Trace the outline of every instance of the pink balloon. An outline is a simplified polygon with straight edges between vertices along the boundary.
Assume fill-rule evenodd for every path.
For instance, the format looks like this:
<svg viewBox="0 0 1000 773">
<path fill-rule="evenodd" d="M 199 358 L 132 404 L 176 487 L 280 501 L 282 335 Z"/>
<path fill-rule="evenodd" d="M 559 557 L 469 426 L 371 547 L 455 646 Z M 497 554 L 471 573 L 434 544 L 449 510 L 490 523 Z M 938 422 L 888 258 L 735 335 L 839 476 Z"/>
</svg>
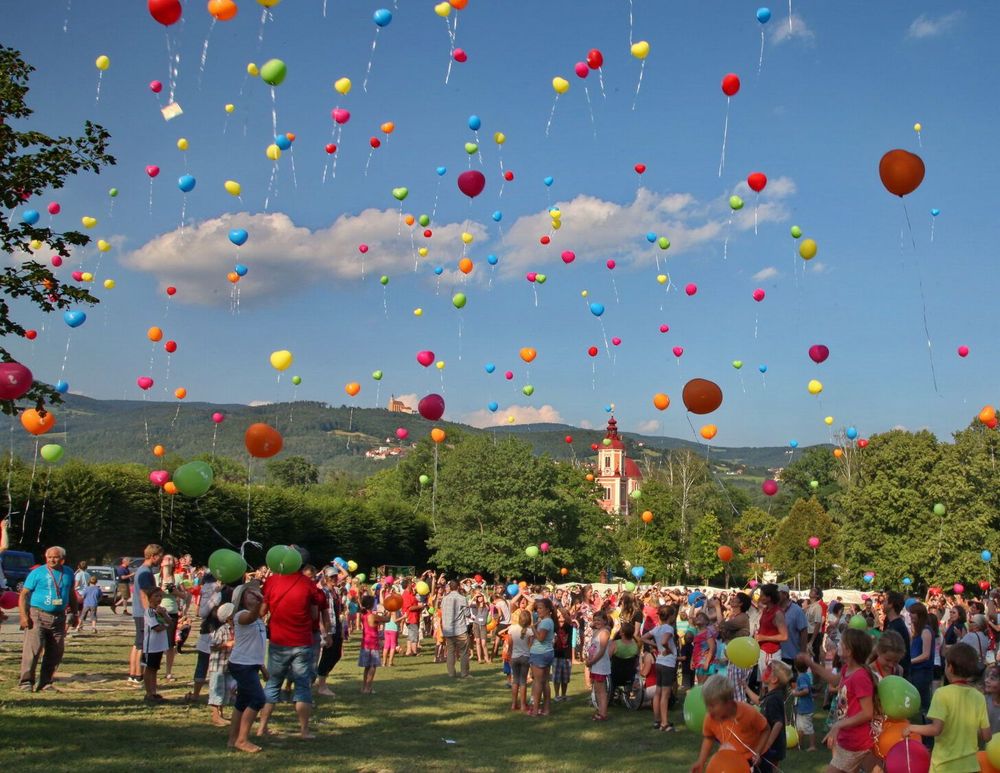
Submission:
<svg viewBox="0 0 1000 773">
<path fill-rule="evenodd" d="M 665 324 L 661 324 L 659 327 L 659 331 L 662 333 L 666 333 L 670 330 L 669 325 Z"/>
<path fill-rule="evenodd" d="M 678 358 L 682 356 L 684 352 L 684 348 L 680 346 L 675 346 L 672 350 L 674 356 Z"/>
<path fill-rule="evenodd" d="M 368 245 L 364 243 L 363 243 L 358 246 L 359 253 L 363 254 L 367 253 L 369 249 Z"/>
<path fill-rule="evenodd" d="M 74 281 L 82 281 L 83 277 L 83 272 L 79 271 L 74 271 L 71 275 Z"/>
<path fill-rule="evenodd" d="M 778 491 L 778 483 L 772 479 L 768 479 L 763 482 L 761 488 L 764 494 L 768 496 L 774 496 Z"/>
<path fill-rule="evenodd" d="M 504 375 L 506 380 L 511 380 L 515 377 L 512 371 L 506 371 Z"/>
<path fill-rule="evenodd" d="M 348 110 L 341 108 L 336 108 L 332 110 L 331 115 L 332 119 L 338 124 L 346 124 L 350 119 L 351 115 Z"/>
<path fill-rule="evenodd" d="M 697 293 L 698 289 L 697 285 L 693 283 L 688 283 L 685 288 L 685 291 L 688 296 L 693 296 Z"/>
<path fill-rule="evenodd" d="M 830 352 L 827 346 L 821 344 L 817 344 L 809 347 L 809 356 L 815 363 L 819 364 L 825 361 L 829 357 Z"/>
<path fill-rule="evenodd" d="M 612 337 L 611 341 L 613 345 L 618 346 L 622 343 L 622 339 L 619 337 Z"/>
<path fill-rule="evenodd" d="M 162 91 L 163 85 L 160 81 L 154 80 L 149 83 L 149 89 L 154 93 L 159 93 Z"/>
<path fill-rule="evenodd" d="M 613 270 L 616 266 L 616 262 L 612 259 L 608 259 L 606 263 L 606 265 L 609 270 Z"/>
<path fill-rule="evenodd" d="M 904 739 L 893 745 L 886 756 L 886 773 L 929 773 L 931 760 L 930 753 L 924 745 L 918 741 L 911 739 Z"/>
<path fill-rule="evenodd" d="M 445 401 L 440 395 L 432 393 L 425 396 L 418 403 L 418 411 L 421 416 L 429 421 L 436 421 L 442 417 L 445 411 Z"/>
<path fill-rule="evenodd" d="M 463 63 L 467 61 L 468 57 L 466 52 L 461 48 L 455 48 L 453 52 L 453 59 L 459 63 Z"/>
<path fill-rule="evenodd" d="M 752 296 L 755 301 L 760 302 L 765 298 L 765 291 L 761 288 L 757 288 L 753 291 Z"/>
<path fill-rule="evenodd" d="M 149 480 L 157 486 L 162 487 L 170 478 L 169 472 L 165 470 L 156 470 L 149 473 Z"/>
<path fill-rule="evenodd" d="M 154 384 L 154 380 L 147 376 L 141 376 L 136 379 L 136 382 L 140 389 L 145 390 L 143 391 L 150 389 Z"/>
<path fill-rule="evenodd" d="M 810 548 L 815 549 L 819 547 L 821 540 L 817 537 L 813 536 L 808 539 L 808 544 Z"/>
<path fill-rule="evenodd" d="M 756 579 L 752 579 L 748 581 L 748 586 L 752 589 L 756 588 L 758 584 L 758 582 Z"/>
<path fill-rule="evenodd" d="M 54 255 L 51 259 L 51 265 L 55 267 L 60 267 L 63 263 L 62 257 L 58 255 Z"/>
<path fill-rule="evenodd" d="M 52 202 L 48 204 L 47 209 L 50 215 L 56 215 L 60 213 L 61 209 L 61 205 L 57 202 Z"/>
<path fill-rule="evenodd" d="M 434 362 L 435 356 L 433 352 L 428 350 L 422 350 L 417 353 L 416 358 L 421 365 L 425 367 L 429 367 Z"/>
<path fill-rule="evenodd" d="M 963 358 L 967 357 L 970 351 L 968 346 L 960 345 L 957 350 L 958 355 Z"/>
<path fill-rule="evenodd" d="M 33 381 L 33 374 L 27 367 L 17 362 L 2 362 L 0 366 L 0 400 L 15 400 L 21 397 L 31 388 Z"/>
<path fill-rule="evenodd" d="M 545 553 L 549 551 L 550 547 L 549 543 L 545 542 L 544 542 L 539 545 L 541 552 Z"/>
<path fill-rule="evenodd" d="M 217 424 L 221 424 L 225 419 L 225 415 L 220 412 L 216 412 L 212 414 L 212 421 Z"/>
<path fill-rule="evenodd" d="M 457 184 L 460 191 L 465 195 L 471 198 L 477 197 L 485 189 L 486 179 L 482 172 L 475 170 L 468 170 L 458 175 L 457 180 Z"/>
<path fill-rule="evenodd" d="M 586 78 L 589 74 L 589 70 L 588 65 L 584 62 L 577 62 L 574 66 L 574 70 L 576 75 L 582 79 Z"/>
<path fill-rule="evenodd" d="M 146 174 L 151 178 L 157 177 L 160 172 L 160 168 L 155 165 L 147 165 L 145 169 Z"/>
<path fill-rule="evenodd" d="M 953 586 L 954 593 L 959 595 L 963 594 L 965 589 L 963 583 L 955 583 Z"/>
<path fill-rule="evenodd" d="M 575 259 L 575 253 L 569 250 L 567 250 L 562 252 L 561 257 L 564 263 L 568 264 L 572 263 Z"/>
<path fill-rule="evenodd" d="M 533 283 L 536 282 L 537 276 L 537 272 L 527 272 L 526 275 L 526 280 Z"/>
<path fill-rule="evenodd" d="M 388 575 L 383 578 L 383 583 L 386 585 L 391 585 L 394 583 L 394 579 L 395 579 L 392 575 Z"/>
<path fill-rule="evenodd" d="M 406 439 L 408 436 L 408 431 L 406 428 L 400 427 L 395 432 L 396 437 L 400 440 Z"/>
</svg>

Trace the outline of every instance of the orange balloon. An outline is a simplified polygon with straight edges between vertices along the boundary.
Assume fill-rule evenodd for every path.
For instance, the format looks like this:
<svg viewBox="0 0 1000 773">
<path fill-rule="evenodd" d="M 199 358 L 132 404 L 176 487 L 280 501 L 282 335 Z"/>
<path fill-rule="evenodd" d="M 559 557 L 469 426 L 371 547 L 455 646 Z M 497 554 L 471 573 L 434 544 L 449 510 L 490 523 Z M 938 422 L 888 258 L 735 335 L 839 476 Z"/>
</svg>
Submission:
<svg viewBox="0 0 1000 773">
<path fill-rule="evenodd" d="M 716 435 L 718 430 L 715 424 L 708 424 L 703 426 L 700 430 L 700 434 L 704 439 L 709 440 L 713 439 Z"/>
<path fill-rule="evenodd" d="M 568 575 L 569 571 L 568 568 L 564 567 L 560 569 L 560 573 L 563 577 L 564 576 Z"/>
<path fill-rule="evenodd" d="M 977 759 L 980 766 L 980 773 L 1000 773 L 1000 769 L 996 768 L 988 759 L 986 751 L 979 751 L 977 754 Z"/>
<path fill-rule="evenodd" d="M 247 428 L 244 439 L 246 447 L 251 456 L 258 458 L 270 458 L 281 451 L 283 444 L 283 438 L 277 430 L 264 423 L 254 423 Z"/>
<path fill-rule="evenodd" d="M 158 457 L 164 456 L 165 450 L 164 446 L 158 444 L 154 446 L 152 450 L 154 455 Z"/>
<path fill-rule="evenodd" d="M 415 217 L 411 214 L 407 214 L 404 218 L 404 222 L 409 226 L 413 226 L 415 222 Z"/>
<path fill-rule="evenodd" d="M 182 400 L 187 396 L 187 392 L 186 388 L 180 387 L 174 390 L 174 394 L 177 399 Z"/>
<path fill-rule="evenodd" d="M 535 349 L 530 347 L 521 348 L 519 353 L 522 360 L 527 363 L 531 363 L 536 357 L 537 353 Z"/>
<path fill-rule="evenodd" d="M 23 427 L 31 434 L 37 436 L 43 435 L 53 428 L 56 422 L 54 414 L 50 411 L 46 411 L 42 413 L 35 409 L 31 408 L 21 412 L 20 419 Z"/>
<path fill-rule="evenodd" d="M 918 188 L 925 176 L 925 165 L 921 158 L 915 154 L 899 149 L 895 149 L 887 152 L 879 162 L 879 173 L 882 183 L 890 193 L 902 197 L 912 192 Z"/>
<path fill-rule="evenodd" d="M 153 326 L 148 329 L 147 334 L 147 338 L 151 341 L 158 342 L 162 339 L 163 335 L 163 331 L 159 327 Z"/>
<path fill-rule="evenodd" d="M 641 515 L 642 521 L 647 524 L 653 521 L 654 516 L 651 511 L 644 511 Z"/>
<path fill-rule="evenodd" d="M 843 450 L 839 448 L 833 450 L 833 453 L 834 457 L 840 459 L 843 455 Z"/>
<path fill-rule="evenodd" d="M 594 480 L 594 475 L 590 473 L 588 473 L 585 477 L 585 479 L 589 482 L 593 482 Z"/>
<path fill-rule="evenodd" d="M 523 580 L 518 582 L 519 587 L 523 589 L 523 588 L 527 587 L 527 585 L 526 581 Z"/>
<path fill-rule="evenodd" d="M 670 399 L 669 396 L 663 393 L 656 393 L 653 397 L 653 404 L 657 409 L 662 411 L 669 407 L 670 403 Z"/>
<path fill-rule="evenodd" d="M 450 5 L 457 10 L 461 10 L 465 8 L 468 4 L 468 0 L 449 0 Z"/>
<path fill-rule="evenodd" d="M 439 443 L 443 442 L 446 438 L 446 434 L 444 430 L 435 427 L 431 431 L 431 438 L 435 443 Z"/>
<path fill-rule="evenodd" d="M 726 545 L 721 545 L 717 550 L 717 556 L 722 562 L 727 563 L 731 561 L 734 555 L 732 548 Z"/>
<path fill-rule="evenodd" d="M 163 490 L 169 495 L 174 495 L 178 493 L 178 489 L 176 485 L 173 481 L 167 481 L 163 486 Z"/>
<path fill-rule="evenodd" d="M 388 121 L 381 124 L 381 131 L 386 134 L 391 134 L 394 130 L 395 126 L 393 121 Z"/>
<path fill-rule="evenodd" d="M 355 382 L 351 382 L 346 384 L 344 388 L 347 394 L 353 397 L 357 395 L 360 391 L 361 387 L 359 383 Z"/>
<path fill-rule="evenodd" d="M 234 0 L 209 0 L 207 5 L 208 11 L 216 20 L 223 21 L 228 21 L 235 17 L 238 11 L 238 8 Z"/>
<path fill-rule="evenodd" d="M 713 382 L 705 379 L 697 378 L 689 381 L 683 388 L 682 399 L 689 412 L 701 415 L 711 413 L 720 407 L 723 401 L 723 393 L 719 386 Z"/>
<path fill-rule="evenodd" d="M 230 283 L 235 284 L 239 282 L 241 276 L 234 271 L 232 271 L 227 274 L 227 278 Z"/>
<path fill-rule="evenodd" d="M 461 259 L 458 264 L 459 270 L 464 274 L 469 274 L 473 269 L 473 264 L 472 260 L 466 257 Z"/>
<path fill-rule="evenodd" d="M 294 142 L 296 138 L 296 137 L 295 133 L 291 132 L 287 132 L 285 135 L 289 142 Z"/>
<path fill-rule="evenodd" d="M 385 610 L 391 612 L 395 612 L 400 610 L 402 606 L 402 598 L 399 594 L 393 593 L 383 599 L 382 604 Z"/>
<path fill-rule="evenodd" d="M 988 424 L 992 420 L 996 418 L 996 412 L 994 407 L 990 405 L 986 405 L 980 412 L 978 416 L 979 421 L 984 424 Z"/>
<path fill-rule="evenodd" d="M 705 769 L 705 773 L 750 773 L 750 767 L 745 757 L 741 752 L 730 749 L 719 749 L 709 760 Z"/>
</svg>

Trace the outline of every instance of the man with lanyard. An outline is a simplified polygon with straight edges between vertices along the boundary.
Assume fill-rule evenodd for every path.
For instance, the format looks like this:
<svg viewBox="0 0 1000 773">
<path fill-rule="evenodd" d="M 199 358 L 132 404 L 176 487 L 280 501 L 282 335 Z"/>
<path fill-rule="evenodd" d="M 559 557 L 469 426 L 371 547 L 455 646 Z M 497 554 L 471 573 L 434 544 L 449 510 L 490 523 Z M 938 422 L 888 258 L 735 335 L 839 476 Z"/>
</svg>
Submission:
<svg viewBox="0 0 1000 773">
<path fill-rule="evenodd" d="M 73 571 L 65 566 L 65 549 L 53 545 L 45 553 L 45 565 L 33 569 L 26 578 L 19 598 L 20 628 L 25 632 L 23 644 L 19 687 L 23 692 L 38 691 L 49 688 L 63 655 L 67 621 L 67 608 L 69 612 L 69 625 L 75 626 L 78 618 L 78 602 L 73 589 Z M 40 678 L 36 687 L 35 682 L 36 667 L 41 656 L 42 662 Z"/>
</svg>

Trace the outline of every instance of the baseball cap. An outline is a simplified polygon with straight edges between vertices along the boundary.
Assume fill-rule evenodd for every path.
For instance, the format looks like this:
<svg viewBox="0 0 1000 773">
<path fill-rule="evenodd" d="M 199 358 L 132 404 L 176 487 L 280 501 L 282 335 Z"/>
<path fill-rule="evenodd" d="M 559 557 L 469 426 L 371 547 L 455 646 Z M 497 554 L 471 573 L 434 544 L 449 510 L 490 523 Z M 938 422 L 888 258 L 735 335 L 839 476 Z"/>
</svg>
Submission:
<svg viewBox="0 0 1000 773">
<path fill-rule="evenodd" d="M 220 605 L 216 611 L 216 616 L 221 624 L 229 620 L 234 613 L 235 607 L 233 603 L 228 602 Z"/>
<path fill-rule="evenodd" d="M 790 593 L 790 587 L 786 584 L 779 584 L 777 587 L 778 592 L 788 594 Z"/>
<path fill-rule="evenodd" d="M 339 575 L 338 569 L 332 566 L 328 566 L 323 569 L 324 574 L 328 577 L 334 577 Z"/>
</svg>

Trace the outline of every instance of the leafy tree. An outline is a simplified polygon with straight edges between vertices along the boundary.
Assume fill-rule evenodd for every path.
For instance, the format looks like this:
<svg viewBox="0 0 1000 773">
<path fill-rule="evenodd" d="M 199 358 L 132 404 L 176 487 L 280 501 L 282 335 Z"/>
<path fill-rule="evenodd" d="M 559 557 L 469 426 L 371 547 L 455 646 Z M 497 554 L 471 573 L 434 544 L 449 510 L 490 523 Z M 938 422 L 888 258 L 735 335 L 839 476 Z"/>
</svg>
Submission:
<svg viewBox="0 0 1000 773">
<path fill-rule="evenodd" d="M 723 573 L 723 565 L 717 554 L 722 535 L 722 529 L 720 521 L 713 512 L 706 512 L 698 521 L 692 534 L 689 552 L 690 570 L 692 575 L 707 584 L 713 578 Z"/>
<path fill-rule="evenodd" d="M 29 118 L 33 111 L 26 105 L 27 83 L 33 68 L 23 61 L 18 51 L 0 45 L 0 200 L 8 212 L 47 190 L 62 188 L 67 177 L 86 171 L 98 173 L 103 166 L 116 163 L 107 150 L 110 134 L 99 125 L 86 121 L 83 136 L 53 138 L 37 131 L 20 131 L 11 123 Z M 16 263 L 0 270 L 0 336 L 25 336 L 26 329 L 12 317 L 10 300 L 22 299 L 46 312 L 97 303 L 98 299 L 84 289 L 61 283 L 51 271 L 34 259 L 20 260 L 19 256 L 30 252 L 32 242 L 46 244 L 47 248 L 66 258 L 70 257 L 72 247 L 84 247 L 91 239 L 77 230 L 58 233 L 49 228 L 0 217 L 0 242 L 9 259 Z M 44 404 L 61 402 L 59 392 L 40 382 L 35 382 L 23 399 L 35 402 L 41 408 Z M 11 415 L 18 410 L 15 401 L 0 401 L 0 410 Z M 6 349 L 0 346 L 0 356 L 5 362 L 13 359 Z"/>
<path fill-rule="evenodd" d="M 754 507 L 747 507 L 742 513 L 733 530 L 737 549 L 752 571 L 755 578 L 765 570 L 765 560 L 779 524 L 779 519 L 760 508 Z"/>
<path fill-rule="evenodd" d="M 815 446 L 805 450 L 801 456 L 789 464 L 782 472 L 780 488 L 776 503 L 779 513 L 786 513 L 793 503 L 802 498 L 808 499 L 815 496 L 823 507 L 829 510 L 834 506 L 841 491 L 841 486 L 837 462 L 829 446 Z M 817 483 L 816 488 L 811 485 L 813 480 Z"/>
<path fill-rule="evenodd" d="M 818 583 L 825 584 L 833 582 L 838 576 L 837 566 L 841 563 L 841 549 L 840 530 L 816 498 L 797 500 L 778 527 L 768 553 L 768 562 L 784 578 L 799 578 L 804 584 L 811 584 L 814 559 Z M 819 548 L 815 551 L 809 547 L 808 541 L 814 535 L 821 540 Z"/>
<path fill-rule="evenodd" d="M 274 485 L 293 487 L 302 487 L 317 484 L 319 480 L 319 471 L 318 467 L 301 456 L 293 456 L 281 460 L 273 459 L 266 463 L 267 478 L 268 482 Z"/>
</svg>

